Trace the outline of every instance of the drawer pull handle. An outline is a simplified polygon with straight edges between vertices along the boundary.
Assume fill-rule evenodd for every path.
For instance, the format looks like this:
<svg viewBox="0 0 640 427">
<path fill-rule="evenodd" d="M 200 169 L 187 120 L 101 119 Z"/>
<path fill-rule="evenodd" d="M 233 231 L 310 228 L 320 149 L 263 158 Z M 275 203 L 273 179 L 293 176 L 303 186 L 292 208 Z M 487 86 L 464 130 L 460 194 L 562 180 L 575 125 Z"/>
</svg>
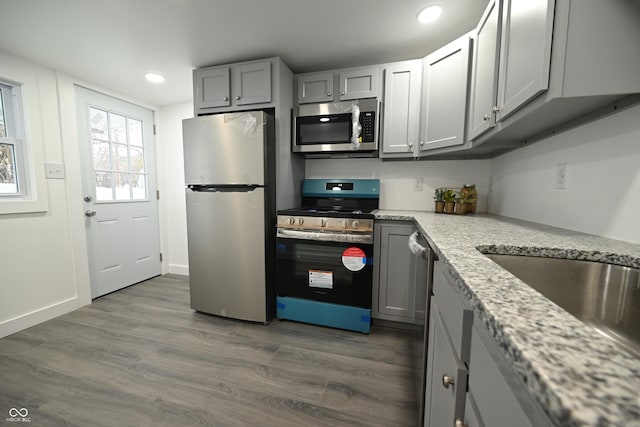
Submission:
<svg viewBox="0 0 640 427">
<path fill-rule="evenodd" d="M 467 427 L 467 423 L 466 425 L 462 420 L 458 419 L 456 419 L 455 423 L 455 427 Z"/>
<path fill-rule="evenodd" d="M 450 385 L 454 385 L 455 383 L 454 379 L 450 377 L 446 374 L 444 374 L 442 378 L 442 383 L 444 387 L 448 389 Z"/>
</svg>

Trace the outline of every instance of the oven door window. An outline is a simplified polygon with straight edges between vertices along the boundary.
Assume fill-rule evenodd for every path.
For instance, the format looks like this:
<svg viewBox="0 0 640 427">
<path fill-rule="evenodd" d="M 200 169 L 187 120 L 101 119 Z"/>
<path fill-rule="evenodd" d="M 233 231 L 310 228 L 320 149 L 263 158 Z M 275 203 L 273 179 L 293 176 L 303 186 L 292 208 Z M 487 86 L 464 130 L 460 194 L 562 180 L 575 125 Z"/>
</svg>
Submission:
<svg viewBox="0 0 640 427">
<path fill-rule="evenodd" d="M 336 144 L 350 143 L 352 132 L 351 119 L 352 115 L 348 113 L 345 114 L 337 114 L 318 116 L 298 117 L 296 120 L 298 145 Z"/>
<path fill-rule="evenodd" d="M 373 270 L 373 244 L 358 244 L 278 238 L 277 264 L 278 272 L 278 295 L 307 299 L 344 305 L 371 308 L 371 301 Z"/>
</svg>

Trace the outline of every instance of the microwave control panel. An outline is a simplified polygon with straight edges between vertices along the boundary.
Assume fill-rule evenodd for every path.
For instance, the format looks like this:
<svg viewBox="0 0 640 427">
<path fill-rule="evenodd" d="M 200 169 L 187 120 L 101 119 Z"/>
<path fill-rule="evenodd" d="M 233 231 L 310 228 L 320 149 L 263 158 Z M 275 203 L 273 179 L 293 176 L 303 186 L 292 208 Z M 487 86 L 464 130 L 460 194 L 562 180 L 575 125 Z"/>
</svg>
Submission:
<svg viewBox="0 0 640 427">
<path fill-rule="evenodd" d="M 375 112 L 363 112 L 360 117 L 360 123 L 362 128 L 361 137 L 362 138 L 361 142 L 375 142 Z"/>
</svg>

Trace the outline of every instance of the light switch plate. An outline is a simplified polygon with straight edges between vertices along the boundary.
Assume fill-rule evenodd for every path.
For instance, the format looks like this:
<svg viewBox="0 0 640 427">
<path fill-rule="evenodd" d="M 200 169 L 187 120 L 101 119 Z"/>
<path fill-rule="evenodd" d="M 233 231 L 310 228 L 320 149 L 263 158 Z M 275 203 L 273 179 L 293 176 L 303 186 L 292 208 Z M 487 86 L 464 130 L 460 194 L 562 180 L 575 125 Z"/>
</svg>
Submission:
<svg viewBox="0 0 640 427">
<path fill-rule="evenodd" d="M 413 191 L 423 191 L 423 177 L 414 177 L 413 180 Z"/>
<path fill-rule="evenodd" d="M 65 179 L 64 165 L 63 163 L 45 162 L 45 174 L 46 178 L 55 179 Z"/>
</svg>

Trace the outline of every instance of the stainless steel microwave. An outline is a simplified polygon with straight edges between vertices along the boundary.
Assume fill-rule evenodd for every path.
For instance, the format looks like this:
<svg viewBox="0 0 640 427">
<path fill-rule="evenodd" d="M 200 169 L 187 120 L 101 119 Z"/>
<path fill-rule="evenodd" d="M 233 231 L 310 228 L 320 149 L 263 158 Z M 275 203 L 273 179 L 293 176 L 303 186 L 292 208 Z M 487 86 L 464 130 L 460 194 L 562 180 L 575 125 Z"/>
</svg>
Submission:
<svg viewBox="0 0 640 427">
<path fill-rule="evenodd" d="M 294 111 L 295 118 L 293 125 L 293 143 L 292 150 L 297 153 L 323 155 L 337 155 L 353 157 L 360 156 L 375 156 L 378 150 L 380 101 L 375 98 L 368 98 L 358 100 L 316 104 L 304 104 L 297 107 Z M 359 108 L 359 120 L 355 123 L 354 112 L 356 104 Z M 354 139 L 354 128 L 360 132 Z"/>
</svg>

